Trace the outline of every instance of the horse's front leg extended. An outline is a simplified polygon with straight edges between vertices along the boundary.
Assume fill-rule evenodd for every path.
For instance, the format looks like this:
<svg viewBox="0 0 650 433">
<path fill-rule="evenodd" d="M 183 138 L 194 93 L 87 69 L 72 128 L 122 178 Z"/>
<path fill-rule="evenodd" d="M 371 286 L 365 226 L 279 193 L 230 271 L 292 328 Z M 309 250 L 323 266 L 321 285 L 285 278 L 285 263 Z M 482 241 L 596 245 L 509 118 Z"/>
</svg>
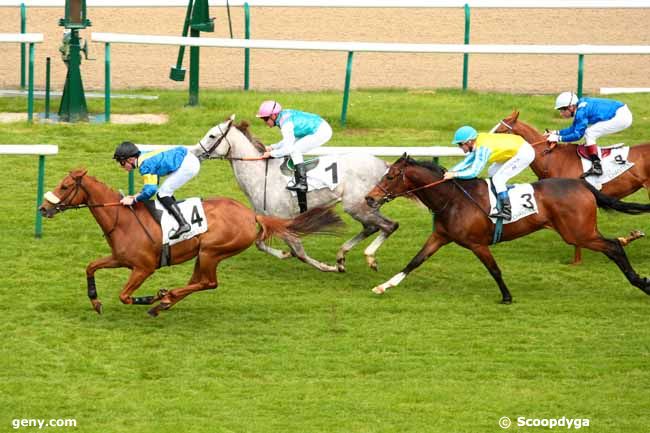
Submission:
<svg viewBox="0 0 650 433">
<path fill-rule="evenodd" d="M 488 270 L 497 283 L 502 295 L 502 304 L 512 304 L 512 297 L 502 278 L 501 272 L 487 245 L 475 245 L 469 248 L 477 256 Z"/>
<path fill-rule="evenodd" d="M 106 256 L 89 263 L 86 269 L 87 283 L 87 293 L 94 310 L 100 315 L 102 312 L 102 304 L 98 297 L 94 275 L 97 270 L 102 269 L 123 267 L 122 263 L 118 261 L 112 256 Z"/>
<path fill-rule="evenodd" d="M 383 294 L 388 289 L 396 286 L 413 270 L 419 266 L 439 249 L 450 242 L 447 238 L 435 232 L 430 235 L 425 244 L 413 259 L 408 264 L 403 270 L 384 283 L 373 288 L 372 291 L 377 294 Z"/>
<path fill-rule="evenodd" d="M 324 272 L 338 272 L 339 268 L 336 266 L 332 266 L 314 259 L 307 255 L 301 242 L 299 238 L 291 236 L 282 238 L 287 244 L 291 248 L 292 254 L 302 261 Z"/>
</svg>

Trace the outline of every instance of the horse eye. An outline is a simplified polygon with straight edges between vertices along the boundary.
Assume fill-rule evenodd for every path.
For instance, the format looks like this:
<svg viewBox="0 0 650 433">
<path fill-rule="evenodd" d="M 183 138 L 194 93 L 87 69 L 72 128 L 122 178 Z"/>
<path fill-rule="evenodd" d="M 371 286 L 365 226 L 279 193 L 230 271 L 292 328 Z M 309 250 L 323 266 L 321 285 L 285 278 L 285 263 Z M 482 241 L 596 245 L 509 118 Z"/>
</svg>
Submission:
<svg viewBox="0 0 650 433">
<path fill-rule="evenodd" d="M 63 190 L 63 191 L 67 189 L 69 187 L 65 185 L 61 185 L 61 190 Z"/>
<path fill-rule="evenodd" d="M 213 135 L 209 135 L 209 138 L 213 139 L 216 137 Z"/>
</svg>

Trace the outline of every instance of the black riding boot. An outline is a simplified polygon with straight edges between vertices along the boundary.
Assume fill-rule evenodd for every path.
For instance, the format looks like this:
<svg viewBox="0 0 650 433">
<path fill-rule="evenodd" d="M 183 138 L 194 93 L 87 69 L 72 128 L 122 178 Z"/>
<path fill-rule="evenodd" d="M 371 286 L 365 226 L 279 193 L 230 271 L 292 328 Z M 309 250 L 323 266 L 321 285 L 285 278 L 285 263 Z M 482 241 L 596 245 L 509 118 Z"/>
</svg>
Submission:
<svg viewBox="0 0 650 433">
<path fill-rule="evenodd" d="M 297 197 L 300 210 L 300 213 L 303 213 L 307 211 L 307 198 L 306 196 L 308 188 L 306 176 L 306 164 L 302 163 L 300 164 L 296 164 L 294 170 L 295 182 L 294 186 L 287 187 L 287 189 L 297 192 Z"/>
<path fill-rule="evenodd" d="M 597 176 L 599 176 L 603 174 L 600 158 L 596 155 L 590 155 L 590 159 L 592 162 L 592 167 L 587 171 L 581 175 L 581 178 L 585 178 L 592 175 Z"/>
<path fill-rule="evenodd" d="M 178 223 L 178 227 L 175 231 L 174 229 L 170 230 L 169 235 L 169 239 L 173 240 L 178 238 L 191 230 L 190 224 L 186 221 L 173 197 L 163 197 L 157 196 L 160 202 L 174 218 Z"/>
<path fill-rule="evenodd" d="M 302 163 L 300 164 L 296 164 L 294 170 L 295 182 L 294 186 L 287 187 L 287 189 L 294 191 L 307 192 L 308 188 L 307 184 L 306 171 L 306 164 Z"/>
<path fill-rule="evenodd" d="M 512 216 L 511 203 L 508 195 L 501 198 L 502 205 L 500 209 L 495 213 L 489 216 L 495 218 L 501 218 L 507 221 L 510 221 Z"/>
</svg>

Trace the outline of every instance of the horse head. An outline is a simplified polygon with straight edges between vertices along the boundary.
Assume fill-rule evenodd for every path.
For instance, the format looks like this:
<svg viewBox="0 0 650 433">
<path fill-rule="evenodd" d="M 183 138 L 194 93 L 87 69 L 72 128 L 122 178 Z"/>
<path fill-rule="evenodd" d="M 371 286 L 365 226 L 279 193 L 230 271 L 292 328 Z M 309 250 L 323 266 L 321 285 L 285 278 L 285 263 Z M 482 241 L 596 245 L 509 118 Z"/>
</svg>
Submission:
<svg viewBox="0 0 650 433">
<path fill-rule="evenodd" d="M 210 129 L 197 145 L 190 150 L 200 159 L 219 158 L 225 158 L 231 150 L 229 141 L 225 139 L 229 132 L 233 124 L 235 118 L 235 114 L 232 114 L 228 119 Z"/>
<path fill-rule="evenodd" d="M 53 191 L 49 191 L 44 194 L 44 201 L 39 210 L 42 216 L 49 218 L 53 217 L 57 213 L 73 207 L 77 207 L 82 204 L 87 203 L 88 199 L 88 191 L 82 182 L 87 173 L 87 169 L 77 169 L 72 171 L 62 179 Z"/>
<path fill-rule="evenodd" d="M 365 197 L 367 205 L 373 208 L 377 208 L 386 203 L 403 194 L 408 191 L 410 185 L 406 178 L 405 173 L 407 166 L 411 160 L 405 152 L 401 157 L 390 166 L 385 174 L 371 191 Z"/>
</svg>

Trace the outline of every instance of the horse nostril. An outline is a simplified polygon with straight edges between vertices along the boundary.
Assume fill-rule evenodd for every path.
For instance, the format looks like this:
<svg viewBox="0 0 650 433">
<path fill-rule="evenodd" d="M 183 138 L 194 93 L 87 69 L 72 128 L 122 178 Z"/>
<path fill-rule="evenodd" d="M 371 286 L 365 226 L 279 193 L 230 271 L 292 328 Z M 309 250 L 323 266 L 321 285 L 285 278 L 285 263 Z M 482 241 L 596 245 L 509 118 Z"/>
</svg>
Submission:
<svg viewBox="0 0 650 433">
<path fill-rule="evenodd" d="M 368 196 L 365 199 L 368 206 L 373 207 L 375 205 L 375 201 L 372 197 Z"/>
</svg>

